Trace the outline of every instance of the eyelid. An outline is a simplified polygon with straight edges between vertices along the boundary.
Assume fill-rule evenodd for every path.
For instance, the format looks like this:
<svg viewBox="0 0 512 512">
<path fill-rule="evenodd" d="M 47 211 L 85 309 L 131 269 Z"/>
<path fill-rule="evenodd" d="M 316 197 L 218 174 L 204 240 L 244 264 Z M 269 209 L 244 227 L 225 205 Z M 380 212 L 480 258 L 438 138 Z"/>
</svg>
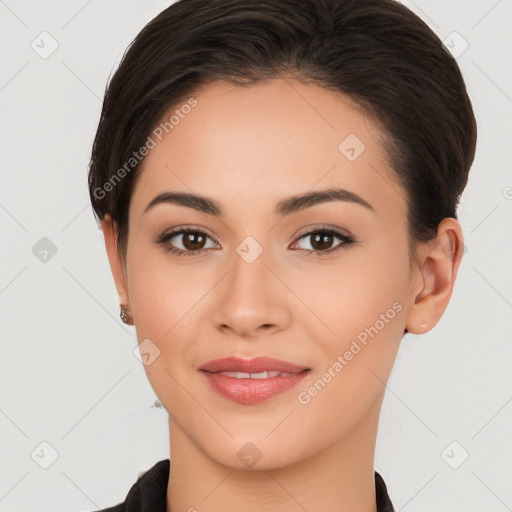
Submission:
<svg viewBox="0 0 512 512">
<path fill-rule="evenodd" d="M 160 235 L 156 235 L 153 239 L 154 242 L 157 243 L 163 239 L 168 237 L 171 235 L 176 235 L 188 232 L 198 232 L 204 234 L 217 243 L 215 237 L 208 232 L 205 228 L 194 225 L 178 225 L 165 231 Z"/>
<path fill-rule="evenodd" d="M 296 236 L 296 240 L 307 234 L 311 234 L 317 231 L 331 231 L 344 236 L 348 237 L 352 237 L 351 233 L 345 229 L 325 224 L 313 224 L 307 226 L 301 230 L 299 232 Z"/>
</svg>

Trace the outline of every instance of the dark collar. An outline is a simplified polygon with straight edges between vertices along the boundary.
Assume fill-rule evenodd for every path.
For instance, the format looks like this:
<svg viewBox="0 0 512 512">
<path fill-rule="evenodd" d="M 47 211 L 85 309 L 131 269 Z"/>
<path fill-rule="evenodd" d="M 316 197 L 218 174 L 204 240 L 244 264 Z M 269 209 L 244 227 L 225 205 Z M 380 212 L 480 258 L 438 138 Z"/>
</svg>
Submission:
<svg viewBox="0 0 512 512">
<path fill-rule="evenodd" d="M 97 512 L 166 512 L 166 497 L 170 466 L 170 458 L 158 462 L 148 470 L 140 474 L 137 481 L 133 484 L 128 493 L 124 502 L 114 506 Z M 376 499 L 378 512 L 395 512 L 394 508 L 388 494 L 386 485 L 383 479 L 379 473 L 375 471 Z"/>
</svg>

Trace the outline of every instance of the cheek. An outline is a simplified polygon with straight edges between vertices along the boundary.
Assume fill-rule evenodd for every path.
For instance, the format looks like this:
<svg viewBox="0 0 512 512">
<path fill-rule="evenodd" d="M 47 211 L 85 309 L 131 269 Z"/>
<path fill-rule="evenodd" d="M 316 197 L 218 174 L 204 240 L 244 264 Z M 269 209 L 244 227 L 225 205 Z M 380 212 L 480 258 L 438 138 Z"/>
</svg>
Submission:
<svg viewBox="0 0 512 512">
<path fill-rule="evenodd" d="M 177 263 L 172 255 L 168 255 L 162 247 L 152 246 L 148 247 L 148 242 L 135 239 L 129 250 L 128 259 L 128 266 L 130 303 L 136 320 L 137 328 L 141 330 L 141 334 L 151 335 L 158 339 L 170 336 L 174 330 L 179 329 L 180 325 L 179 320 L 187 314 L 199 300 L 203 292 L 198 284 L 205 279 L 190 280 L 192 266 Z"/>
<path fill-rule="evenodd" d="M 371 259 L 371 265 L 361 257 L 347 265 L 351 272 L 344 273 L 341 267 L 333 269 L 329 276 L 314 281 L 318 284 L 306 299 L 312 310 L 318 312 L 323 324 L 310 314 L 302 326 L 307 332 L 306 336 L 319 348 L 319 364 L 315 371 L 314 377 L 304 389 L 299 401 L 304 417 L 328 419 L 333 428 L 325 434 L 334 438 L 347 432 L 365 418 L 377 400 L 381 399 L 401 341 L 404 327 L 404 291 L 407 282 L 399 256 L 394 259 Z"/>
<path fill-rule="evenodd" d="M 326 341 L 325 347 L 334 346 L 339 349 L 346 341 L 355 337 L 366 328 L 377 323 L 381 327 L 380 317 L 385 314 L 386 328 L 381 331 L 398 332 L 388 328 L 391 324 L 399 324 L 402 318 L 400 310 L 404 309 L 404 301 L 409 283 L 408 256 L 406 251 L 391 249 L 390 244 L 373 244 L 364 249 L 344 253 L 337 264 L 321 265 L 308 265 L 307 271 L 300 272 L 294 277 L 290 276 L 294 292 L 301 298 L 308 307 L 309 311 L 304 310 L 304 322 L 316 328 L 310 332 L 311 339 L 318 338 L 318 333 L 323 333 Z"/>
<path fill-rule="evenodd" d="M 300 292 L 311 310 L 317 314 L 318 318 L 309 313 L 305 314 L 302 327 L 307 331 L 306 337 L 315 341 L 316 346 L 321 348 L 324 358 L 324 368 L 319 368 L 319 373 L 329 370 L 336 375 L 338 385 L 330 386 L 348 400 L 353 392 L 360 396 L 373 396 L 384 387 L 379 378 L 385 380 L 391 370 L 402 338 L 405 321 L 405 300 L 409 290 L 409 261 L 406 243 L 400 241 L 376 244 L 366 250 L 346 254 L 341 264 L 310 271 L 302 283 Z M 344 360 L 337 368 L 332 368 L 339 356 Z"/>
<path fill-rule="evenodd" d="M 165 254 L 147 254 L 154 251 L 139 251 L 133 250 L 129 270 L 129 284 L 130 302 L 135 319 L 135 327 L 143 359 L 144 353 L 149 354 L 143 366 L 149 381 L 159 400 L 170 413 L 185 406 L 190 407 L 189 398 L 183 390 L 181 383 L 187 382 L 194 368 L 189 354 L 192 340 L 198 341 L 197 325 L 201 325 L 198 316 L 200 309 L 198 305 L 209 289 L 204 278 L 191 282 L 191 266 L 185 266 L 188 271 L 170 261 Z"/>
</svg>

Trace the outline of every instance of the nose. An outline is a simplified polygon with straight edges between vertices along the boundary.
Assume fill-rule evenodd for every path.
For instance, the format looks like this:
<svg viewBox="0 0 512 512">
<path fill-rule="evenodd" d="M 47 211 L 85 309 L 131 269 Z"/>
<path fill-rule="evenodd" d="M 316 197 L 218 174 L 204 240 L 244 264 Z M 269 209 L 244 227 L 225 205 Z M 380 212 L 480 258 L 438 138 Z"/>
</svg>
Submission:
<svg viewBox="0 0 512 512">
<path fill-rule="evenodd" d="M 287 300 L 290 296 L 290 292 L 276 273 L 268 265 L 265 257 L 262 253 L 253 263 L 247 263 L 243 258 L 236 256 L 232 267 L 216 291 L 215 304 L 212 320 L 217 329 L 241 338 L 254 339 L 262 335 L 267 335 L 287 328 L 291 318 L 289 307 Z"/>
</svg>

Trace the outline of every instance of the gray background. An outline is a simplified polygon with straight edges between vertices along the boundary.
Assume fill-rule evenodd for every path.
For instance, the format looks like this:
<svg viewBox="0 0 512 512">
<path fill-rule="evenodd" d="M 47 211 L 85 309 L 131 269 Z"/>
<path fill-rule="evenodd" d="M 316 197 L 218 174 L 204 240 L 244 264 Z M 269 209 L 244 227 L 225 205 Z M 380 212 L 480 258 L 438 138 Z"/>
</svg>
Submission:
<svg viewBox="0 0 512 512">
<path fill-rule="evenodd" d="M 55 510 L 86 511 L 121 502 L 140 472 L 169 455 L 167 413 L 153 404 L 156 399 L 134 350 L 138 349 L 134 329 L 119 321 L 117 298 L 101 234 L 92 215 L 86 183 L 87 167 L 106 82 L 130 42 L 146 23 L 171 3 L 165 1 L 0 1 L 1 67 L 0 85 L 1 175 L 0 198 L 1 244 L 0 305 L 1 323 L 0 400 L 0 511 Z M 451 302 L 441 322 L 425 336 L 405 336 L 389 382 L 379 428 L 375 467 L 383 475 L 397 511 L 503 511 L 512 509 L 512 375 L 511 368 L 512 258 L 511 225 L 512 213 L 511 132 L 512 96 L 512 0 L 437 1 L 416 0 L 404 2 L 456 51 L 478 119 L 479 137 L 476 159 L 458 212 L 467 247 Z M 50 56 L 40 54 L 50 51 L 53 39 L 59 46 Z"/>
</svg>

